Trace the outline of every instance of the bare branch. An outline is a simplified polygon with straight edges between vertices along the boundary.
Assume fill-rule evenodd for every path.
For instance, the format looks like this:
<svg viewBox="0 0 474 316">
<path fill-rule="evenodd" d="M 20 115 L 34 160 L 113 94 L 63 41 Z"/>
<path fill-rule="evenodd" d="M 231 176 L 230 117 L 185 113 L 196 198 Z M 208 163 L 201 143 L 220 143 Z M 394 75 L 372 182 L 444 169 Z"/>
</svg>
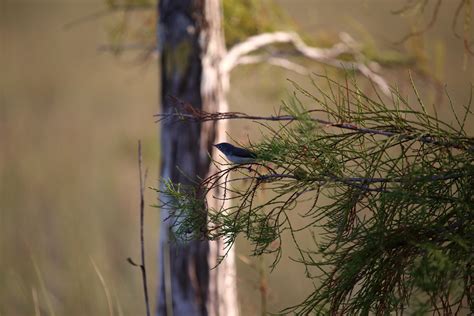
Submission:
<svg viewBox="0 0 474 316">
<path fill-rule="evenodd" d="M 139 171 L 140 201 L 140 230 L 141 260 L 140 264 L 135 263 L 131 258 L 127 258 L 127 261 L 132 265 L 140 268 L 142 276 L 144 294 L 146 310 L 146 315 L 150 316 L 150 307 L 148 290 L 147 281 L 147 277 L 145 261 L 144 231 L 144 187 L 146 182 L 147 174 L 147 169 L 143 175 L 142 166 L 142 158 L 141 143 L 142 142 L 138 141 L 138 167 Z"/>
<path fill-rule="evenodd" d="M 372 81 L 379 87 L 384 94 L 389 95 L 390 91 L 389 87 L 385 80 L 362 61 L 360 49 L 354 40 L 347 33 L 340 33 L 341 42 L 336 44 L 330 48 L 317 48 L 306 45 L 298 34 L 291 32 L 276 32 L 272 33 L 264 33 L 250 37 L 245 41 L 234 46 L 228 52 L 221 62 L 220 68 L 223 74 L 227 74 L 238 65 L 248 63 L 248 55 L 266 46 L 279 43 L 291 43 L 299 53 L 305 57 L 330 66 L 343 69 L 355 69 Z M 346 53 L 352 54 L 356 58 L 356 62 L 345 61 L 338 59 L 339 56 Z M 372 67 L 376 63 L 371 63 Z"/>
<path fill-rule="evenodd" d="M 250 115 L 238 112 L 223 112 L 209 113 L 202 111 L 198 111 L 191 106 L 181 102 L 183 112 L 165 113 L 157 114 L 153 115 L 158 118 L 156 122 L 159 122 L 165 119 L 172 118 L 179 120 L 186 120 L 204 122 L 208 121 L 229 120 L 235 120 L 242 119 L 258 121 L 296 121 L 300 119 L 292 115 L 282 115 L 260 116 Z M 416 140 L 424 143 L 447 147 L 455 148 L 463 150 L 474 151 L 474 144 L 464 143 L 461 141 L 456 143 L 442 140 L 430 135 L 426 135 L 409 134 L 405 131 L 392 131 L 380 129 L 362 127 L 348 122 L 334 122 L 313 117 L 304 118 L 319 123 L 327 127 L 333 127 L 347 130 L 351 130 L 360 133 L 385 136 L 388 137 L 398 136 L 401 140 Z M 308 110 L 306 114 L 320 112 L 317 110 Z M 188 112 L 189 107 L 192 111 Z"/>
<path fill-rule="evenodd" d="M 405 42 L 409 39 L 413 37 L 418 36 L 422 34 L 432 28 L 437 18 L 442 2 L 442 0 L 437 0 L 431 18 L 429 22 L 426 26 L 421 29 L 417 31 L 413 31 L 406 35 L 401 39 L 397 42 L 394 44 L 400 44 Z M 426 0 L 422 6 L 422 10 L 424 8 L 428 2 Z"/>
<path fill-rule="evenodd" d="M 251 56 L 244 56 L 239 59 L 239 64 L 243 65 L 244 64 L 252 64 L 265 62 L 297 73 L 303 75 L 307 75 L 309 74 L 308 70 L 304 67 L 285 58 L 269 56 L 261 55 L 253 55 Z"/>
<path fill-rule="evenodd" d="M 433 181 L 437 181 L 462 178 L 463 174 L 462 173 L 452 172 L 448 172 L 450 173 L 443 174 L 424 176 L 412 177 L 408 178 L 398 177 L 394 178 L 374 177 L 375 178 L 367 177 L 338 177 L 329 175 L 317 177 L 306 177 L 305 180 L 309 181 L 322 182 L 326 182 L 329 180 L 336 182 L 340 182 L 348 184 L 353 183 L 373 184 L 384 183 L 399 183 L 409 181 L 415 182 L 428 180 Z M 278 180 L 287 179 L 300 180 L 300 177 L 293 174 L 280 174 L 275 173 L 271 174 L 264 174 L 256 178 L 261 181 L 274 181 Z"/>
</svg>

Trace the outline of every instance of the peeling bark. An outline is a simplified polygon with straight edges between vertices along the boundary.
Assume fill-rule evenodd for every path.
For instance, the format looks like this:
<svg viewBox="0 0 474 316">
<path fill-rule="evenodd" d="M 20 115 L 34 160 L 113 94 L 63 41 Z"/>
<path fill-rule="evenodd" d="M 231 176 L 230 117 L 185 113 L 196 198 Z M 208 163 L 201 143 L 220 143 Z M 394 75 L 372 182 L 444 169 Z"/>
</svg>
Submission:
<svg viewBox="0 0 474 316">
<path fill-rule="evenodd" d="M 161 93 L 162 113 L 169 114 L 176 111 L 175 102 L 168 96 L 173 96 L 207 112 L 227 111 L 224 88 L 219 65 L 225 53 L 225 47 L 221 24 L 221 15 L 220 0 L 162 0 L 159 4 L 158 42 L 161 54 Z M 232 250 L 225 261 L 214 269 L 217 263 L 217 258 L 223 254 L 222 242 L 194 241 L 183 245 L 169 241 L 173 229 L 169 221 L 165 221 L 170 215 L 170 210 L 161 209 L 162 222 L 160 240 L 160 271 L 161 279 L 157 310 L 158 315 L 238 315 L 236 292 L 234 256 Z M 222 122 L 178 122 L 164 119 L 161 123 L 161 178 L 171 180 L 175 183 L 190 185 L 194 180 L 205 177 L 212 171 L 209 156 L 212 152 L 212 144 L 223 140 L 225 136 L 225 127 Z"/>
</svg>

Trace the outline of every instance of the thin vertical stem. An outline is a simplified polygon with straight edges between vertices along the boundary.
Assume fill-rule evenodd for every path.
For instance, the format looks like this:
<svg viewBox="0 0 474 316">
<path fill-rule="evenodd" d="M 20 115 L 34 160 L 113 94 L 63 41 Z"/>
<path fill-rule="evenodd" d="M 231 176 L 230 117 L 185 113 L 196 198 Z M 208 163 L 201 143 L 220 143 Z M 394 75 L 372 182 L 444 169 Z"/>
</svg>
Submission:
<svg viewBox="0 0 474 316">
<path fill-rule="evenodd" d="M 147 276 L 145 262 L 145 253 L 144 230 L 144 184 L 146 181 L 147 173 L 147 169 L 143 175 L 142 168 L 142 159 L 141 142 L 139 139 L 138 144 L 138 167 L 139 171 L 140 201 L 140 233 L 141 255 L 141 264 L 136 264 L 130 257 L 126 259 L 129 263 L 140 268 L 141 270 L 143 285 L 144 295 L 146 310 L 146 315 L 150 316 L 150 308 L 148 291 L 147 282 Z"/>
<path fill-rule="evenodd" d="M 139 174 L 140 196 L 140 232 L 141 254 L 141 264 L 140 266 L 142 273 L 144 292 L 146 308 L 146 315 L 150 316 L 149 298 L 148 293 L 147 281 L 147 277 L 145 263 L 145 254 L 144 231 L 144 184 L 146 181 L 147 173 L 147 169 L 143 175 L 142 168 L 142 159 L 141 142 L 139 139 L 138 144 L 138 160 Z"/>
</svg>

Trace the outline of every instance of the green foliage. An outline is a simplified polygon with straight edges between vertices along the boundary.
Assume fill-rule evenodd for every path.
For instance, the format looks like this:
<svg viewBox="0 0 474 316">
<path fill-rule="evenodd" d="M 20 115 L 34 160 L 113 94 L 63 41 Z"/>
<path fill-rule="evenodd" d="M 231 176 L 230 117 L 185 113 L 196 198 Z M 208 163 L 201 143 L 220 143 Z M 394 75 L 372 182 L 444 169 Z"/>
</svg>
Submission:
<svg viewBox="0 0 474 316">
<path fill-rule="evenodd" d="M 222 1 L 223 11 L 223 25 L 227 48 L 245 39 L 250 36 L 265 32 L 271 32 L 286 29 L 296 29 L 295 24 L 287 14 L 272 0 L 226 0 Z M 142 48 L 156 47 L 156 23 L 154 18 L 156 14 L 156 5 L 154 0 L 105 0 L 107 6 L 111 12 L 118 11 L 123 11 L 124 14 L 118 15 L 115 22 L 109 29 L 110 44 L 116 53 L 121 53 L 123 49 L 129 41 L 136 44 L 140 43 Z M 130 23 L 132 13 L 142 15 L 142 23 L 137 26 Z M 148 12 L 143 12 L 144 8 Z"/>
<path fill-rule="evenodd" d="M 223 16 L 222 22 L 225 36 L 226 46 L 229 48 L 251 36 L 267 32 L 284 31 L 297 31 L 308 45 L 320 47 L 330 47 L 337 44 L 340 40 L 337 36 L 320 31 L 318 36 L 309 35 L 301 31 L 295 21 L 273 0 L 222 0 Z M 118 56 L 127 51 L 144 51 L 137 57 L 144 58 L 149 57 L 157 45 L 156 26 L 156 0 L 105 0 L 110 13 L 115 13 L 107 27 L 109 45 L 105 48 Z M 420 67 L 419 63 L 425 59 L 424 52 L 402 53 L 392 50 L 382 50 L 376 46 L 373 39 L 369 33 L 358 26 L 358 31 L 364 33 L 361 52 L 367 61 L 374 61 L 385 67 L 401 67 L 411 65 L 416 65 Z M 278 50 L 280 55 L 288 54 L 290 56 L 294 54 L 294 49 L 292 45 L 281 44 L 273 46 L 272 50 Z M 349 53 L 340 55 L 339 60 L 354 61 L 354 55 Z M 427 69 L 422 70 L 428 74 Z"/>
<path fill-rule="evenodd" d="M 467 135 L 465 128 L 468 117 L 472 115 L 469 104 L 461 117 L 452 112 L 458 125 L 454 127 L 428 112 L 414 85 L 412 94 L 419 104 L 415 105 L 394 89 L 390 103 L 376 95 L 374 99 L 362 91 L 354 80 L 342 85 L 324 76 L 328 86 L 325 90 L 315 82 L 315 94 L 295 84 L 296 93 L 282 108 L 288 115 L 280 117 L 286 122 L 277 125 L 270 123 L 263 124 L 267 130 L 261 143 L 252 147 L 261 160 L 258 164 L 222 166 L 218 172 L 199 184 L 207 194 L 217 189 L 224 193 L 222 200 L 229 202 L 209 211 L 208 225 L 213 228 L 200 237 L 223 238 L 230 247 L 241 233 L 254 245 L 253 254 L 274 253 L 274 266 L 282 256 L 282 235 L 289 234 L 300 255 L 299 261 L 305 265 L 308 277 L 314 278 L 315 290 L 303 302 L 285 311 L 300 314 L 387 314 L 393 311 L 415 313 L 454 313 L 473 309 L 472 294 L 474 218 L 474 139 Z M 312 249 L 302 249 L 299 239 L 304 232 L 313 234 L 315 244 Z M 295 216 L 301 216 L 306 221 L 301 228 L 292 223 Z M 200 222 L 199 227 L 191 225 L 188 230 L 203 229 Z M 163 197 L 171 192 L 165 190 Z"/>
<path fill-rule="evenodd" d="M 172 226 L 173 228 L 171 236 L 175 242 L 188 242 L 192 240 L 198 240 L 203 238 L 205 231 L 203 229 L 207 224 L 207 217 L 205 205 L 202 199 L 197 198 L 197 194 L 193 187 L 188 186 L 184 186 L 180 184 L 174 184 L 170 179 L 164 180 L 163 187 L 167 197 L 161 199 L 162 203 L 159 207 L 170 211 L 170 215 L 167 220 L 172 221 Z"/>
<path fill-rule="evenodd" d="M 226 41 L 228 47 L 247 38 L 248 36 L 255 35 L 264 32 L 271 32 L 284 29 L 292 28 L 294 25 L 290 19 L 273 0 L 222 0 L 224 16 L 223 22 Z"/>
</svg>

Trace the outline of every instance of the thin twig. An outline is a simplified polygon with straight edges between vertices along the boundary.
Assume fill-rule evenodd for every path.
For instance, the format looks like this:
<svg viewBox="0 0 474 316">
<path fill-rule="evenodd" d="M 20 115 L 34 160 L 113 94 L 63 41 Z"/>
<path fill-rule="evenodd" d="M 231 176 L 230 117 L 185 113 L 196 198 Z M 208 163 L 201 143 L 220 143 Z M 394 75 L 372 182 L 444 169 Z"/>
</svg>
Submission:
<svg viewBox="0 0 474 316">
<path fill-rule="evenodd" d="M 401 39 L 394 44 L 400 44 L 405 42 L 409 39 L 413 37 L 418 36 L 422 34 L 432 28 L 437 18 L 442 2 L 442 0 L 437 0 L 430 20 L 428 24 L 423 28 L 422 29 L 417 31 L 413 31 L 406 35 Z"/>
<path fill-rule="evenodd" d="M 461 37 L 461 36 L 458 32 L 457 34 L 456 28 L 460 13 L 464 6 L 465 6 L 466 0 L 461 0 L 458 4 L 458 5 L 455 12 L 451 27 L 452 29 L 452 31 L 456 37 L 460 39 Z"/>
<path fill-rule="evenodd" d="M 144 233 L 144 184 L 146 183 L 147 173 L 147 169 L 143 175 L 142 168 L 142 160 L 141 141 L 138 141 L 138 162 L 139 174 L 140 196 L 140 233 L 141 255 L 141 264 L 135 263 L 130 257 L 126 259 L 129 263 L 140 268 L 141 269 L 143 285 L 144 294 L 146 307 L 146 315 L 150 316 L 150 308 L 148 291 L 147 282 L 147 278 L 145 262 L 145 256 Z"/>
<path fill-rule="evenodd" d="M 412 182 L 416 182 L 429 180 L 434 181 L 439 181 L 453 179 L 457 179 L 464 176 L 462 173 L 451 173 L 447 174 L 431 175 L 426 176 L 412 177 L 380 178 L 358 177 L 347 177 L 349 178 L 331 176 L 327 177 L 317 177 L 315 178 L 311 177 L 305 178 L 305 180 L 312 181 L 326 181 L 330 180 L 338 182 L 353 183 L 363 183 L 367 184 L 386 183 L 399 183 L 408 181 Z M 265 174 L 257 177 L 258 180 L 263 181 L 274 179 L 276 180 L 287 179 L 291 179 L 300 180 L 299 177 L 292 174 Z"/>
</svg>

